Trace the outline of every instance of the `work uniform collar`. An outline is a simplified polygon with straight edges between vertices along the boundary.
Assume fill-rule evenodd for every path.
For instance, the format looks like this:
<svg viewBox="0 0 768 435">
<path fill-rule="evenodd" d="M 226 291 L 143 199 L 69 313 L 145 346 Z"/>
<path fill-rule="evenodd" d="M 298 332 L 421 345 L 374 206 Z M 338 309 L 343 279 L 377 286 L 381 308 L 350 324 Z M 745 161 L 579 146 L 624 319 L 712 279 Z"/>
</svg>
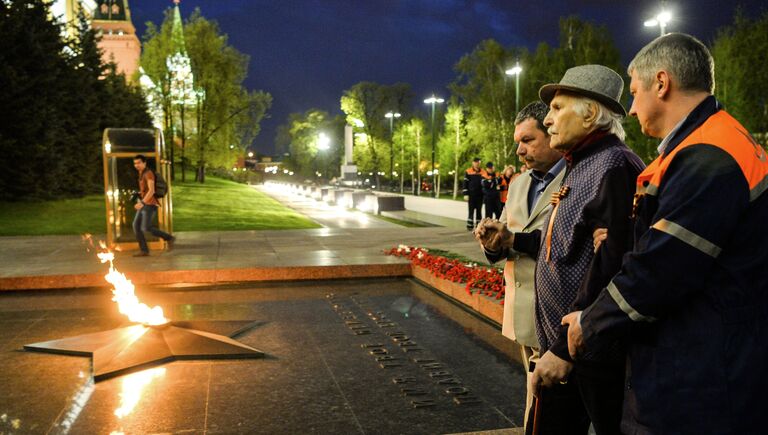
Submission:
<svg viewBox="0 0 768 435">
<path fill-rule="evenodd" d="M 661 157 L 665 157 L 673 150 L 687 137 L 713 115 L 722 109 L 722 105 L 717 101 L 715 97 L 710 95 L 706 98 L 692 111 L 689 114 L 678 128 L 670 133 L 670 137 L 664 139 L 669 139 L 662 151 Z"/>
</svg>

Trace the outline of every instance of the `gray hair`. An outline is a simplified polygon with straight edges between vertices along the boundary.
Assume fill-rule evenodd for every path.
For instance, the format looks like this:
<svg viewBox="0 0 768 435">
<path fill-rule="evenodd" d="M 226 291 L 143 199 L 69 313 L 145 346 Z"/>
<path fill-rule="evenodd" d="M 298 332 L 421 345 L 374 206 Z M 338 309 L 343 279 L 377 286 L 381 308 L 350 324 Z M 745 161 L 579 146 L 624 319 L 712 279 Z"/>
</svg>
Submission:
<svg viewBox="0 0 768 435">
<path fill-rule="evenodd" d="M 622 124 L 623 116 L 614 112 L 598 101 L 592 99 L 578 94 L 571 94 L 575 100 L 572 108 L 579 116 L 586 117 L 589 115 L 589 106 L 592 105 L 596 111 L 597 115 L 592 125 L 595 130 L 602 131 L 616 135 L 621 141 L 625 140 L 626 135 Z"/>
<path fill-rule="evenodd" d="M 714 61 L 711 54 L 705 45 L 693 36 L 681 33 L 672 33 L 657 38 L 640 50 L 629 65 L 627 72 L 630 76 L 635 70 L 644 86 L 648 89 L 655 79 L 656 72 L 660 70 L 666 70 L 676 81 L 682 91 L 702 91 L 712 94 L 714 90 Z"/>
<path fill-rule="evenodd" d="M 513 124 L 516 126 L 529 119 L 535 119 L 538 129 L 545 133 L 545 135 L 550 136 L 544 124 L 544 120 L 548 114 L 549 108 L 545 103 L 537 100 L 526 105 L 517 115 Z"/>
</svg>

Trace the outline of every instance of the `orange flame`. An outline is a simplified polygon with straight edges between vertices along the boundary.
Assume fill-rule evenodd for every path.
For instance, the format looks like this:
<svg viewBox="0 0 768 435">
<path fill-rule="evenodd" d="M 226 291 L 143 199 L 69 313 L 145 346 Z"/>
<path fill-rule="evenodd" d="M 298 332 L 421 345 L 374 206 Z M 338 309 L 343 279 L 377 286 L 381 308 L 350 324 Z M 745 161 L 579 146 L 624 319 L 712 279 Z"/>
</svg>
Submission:
<svg viewBox="0 0 768 435">
<path fill-rule="evenodd" d="M 117 270 L 114 266 L 114 253 L 107 249 L 103 241 L 98 242 L 104 251 L 96 254 L 102 263 L 109 263 L 109 271 L 105 278 L 113 287 L 113 296 L 112 300 L 118 303 L 118 307 L 120 312 L 128 317 L 130 321 L 140 323 L 147 325 L 162 325 L 170 321 L 164 317 L 162 308 L 158 306 L 150 308 L 145 304 L 140 302 L 134 292 L 135 288 L 131 281 L 127 279 L 125 275 Z"/>
</svg>

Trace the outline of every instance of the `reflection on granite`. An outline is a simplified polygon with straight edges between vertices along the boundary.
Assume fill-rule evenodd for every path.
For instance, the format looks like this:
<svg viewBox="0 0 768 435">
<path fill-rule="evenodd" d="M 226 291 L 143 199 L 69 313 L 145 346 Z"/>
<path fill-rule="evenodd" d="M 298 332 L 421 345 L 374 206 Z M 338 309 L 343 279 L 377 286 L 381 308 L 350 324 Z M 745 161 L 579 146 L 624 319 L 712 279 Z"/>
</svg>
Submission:
<svg viewBox="0 0 768 435">
<path fill-rule="evenodd" d="M 173 320 L 255 320 L 259 326 L 234 337 L 241 343 L 262 349 L 268 356 L 258 360 L 178 361 L 130 375 L 92 383 L 88 358 L 20 352 L 22 344 L 99 331 L 125 325 L 104 292 L 88 291 L 0 294 L 0 417 L 0 433 L 254 433 L 277 434 L 316 433 L 452 433 L 520 426 L 524 402 L 524 374 L 518 364 L 490 343 L 498 338 L 499 331 L 461 311 L 453 313 L 441 305 L 447 302 L 407 279 L 305 282 L 195 288 L 158 288 L 141 295 L 151 304 L 161 304 Z M 412 343 L 421 350 L 411 353 L 402 343 Z M 396 383 L 411 378 L 415 389 Z M 394 361 L 400 365 L 384 368 L 381 364 Z M 510 342 L 501 341 L 500 347 L 512 347 Z M 364 346 L 381 345 L 384 351 Z"/>
</svg>

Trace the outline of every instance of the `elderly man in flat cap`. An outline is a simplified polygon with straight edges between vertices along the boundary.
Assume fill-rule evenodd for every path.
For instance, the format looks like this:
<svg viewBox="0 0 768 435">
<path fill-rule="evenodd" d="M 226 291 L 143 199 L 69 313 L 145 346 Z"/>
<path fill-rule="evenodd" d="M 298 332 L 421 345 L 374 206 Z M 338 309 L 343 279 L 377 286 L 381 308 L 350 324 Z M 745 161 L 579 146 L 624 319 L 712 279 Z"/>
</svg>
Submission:
<svg viewBox="0 0 768 435">
<path fill-rule="evenodd" d="M 567 330 L 561 323 L 563 315 L 590 305 L 620 268 L 623 254 L 632 247 L 632 205 L 636 179 L 645 165 L 623 142 L 625 135 L 621 122 L 626 113 L 619 101 L 624 85 L 622 78 L 611 69 L 598 65 L 584 65 L 569 69 L 559 83 L 546 85 L 540 89 L 540 98 L 550 106 L 544 122 L 551 137 L 550 146 L 564 153 L 567 167 L 560 188 L 551 196 L 552 210 L 541 231 L 526 233 L 511 233 L 502 225 L 491 222 L 478 229 L 477 235 L 489 249 L 507 248 L 536 257 L 536 331 L 542 355 L 533 372 L 533 388 L 539 398 L 535 409 L 539 418 L 528 418 L 529 432 L 536 423 L 538 434 L 586 434 L 591 421 L 598 435 L 619 433 L 622 406 L 625 351 L 622 343 L 615 342 L 583 354 L 574 362 L 568 353 Z M 596 250 L 593 244 L 594 232 L 607 228 L 609 236 Z"/>
</svg>

